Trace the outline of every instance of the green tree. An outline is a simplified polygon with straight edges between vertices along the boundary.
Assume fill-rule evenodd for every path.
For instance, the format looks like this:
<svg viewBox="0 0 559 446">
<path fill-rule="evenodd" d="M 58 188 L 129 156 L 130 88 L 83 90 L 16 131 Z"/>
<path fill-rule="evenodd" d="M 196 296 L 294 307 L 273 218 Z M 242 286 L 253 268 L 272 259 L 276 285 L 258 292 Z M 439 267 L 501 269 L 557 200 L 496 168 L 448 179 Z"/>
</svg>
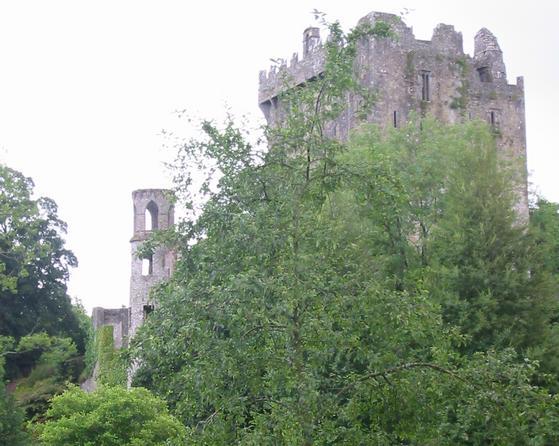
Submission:
<svg viewBox="0 0 559 446">
<path fill-rule="evenodd" d="M 484 140 L 472 140 L 471 135 L 469 140 L 479 145 L 474 150 L 464 151 L 457 159 L 454 168 L 448 169 L 449 181 L 441 207 L 442 215 L 433 233 L 431 243 L 433 261 L 431 265 L 433 294 L 443 303 L 447 320 L 459 326 L 470 336 L 469 351 L 483 351 L 493 347 L 501 348 L 512 346 L 520 351 L 543 344 L 549 336 L 552 317 L 559 309 L 554 290 L 555 286 L 549 275 L 540 273 L 541 250 L 526 226 L 519 221 L 515 211 L 514 174 L 518 169 L 507 167 L 504 160 L 498 155 L 490 135 L 486 135 Z"/>
<path fill-rule="evenodd" d="M 557 399 L 532 384 L 537 365 L 504 348 L 495 337 L 489 344 L 501 350 L 469 356 L 473 334 L 461 320 L 451 320 L 442 292 L 460 299 L 461 289 L 448 278 L 438 287 L 432 277 L 443 277 L 438 244 L 447 233 L 458 212 L 451 206 L 457 173 L 463 166 L 463 151 L 468 150 L 468 159 L 479 160 L 494 146 L 490 132 L 479 123 L 450 127 L 424 121 L 421 145 L 416 143 L 413 155 L 407 150 L 417 129 L 411 126 L 385 139 L 376 133 L 360 136 L 347 152 L 340 145 L 326 166 L 307 169 L 304 150 L 282 158 L 272 151 L 266 161 L 233 165 L 234 156 L 249 161 L 251 147 L 231 124 L 222 131 L 205 123 L 208 139 L 196 147 L 209 149 L 220 157 L 211 161 L 229 168 L 210 197 L 199 219 L 187 225 L 174 279 L 157 289 L 158 308 L 135 339 L 143 367 L 135 379 L 165 397 L 176 415 L 190 428 L 190 440 L 195 444 L 339 444 L 394 443 L 480 444 L 493 438 L 495 444 L 524 444 L 534 437 L 553 443 L 555 435 Z M 530 300 L 528 291 L 536 289 L 525 269 L 518 271 L 518 297 Z M 506 235 L 508 231 L 527 243 L 508 209 L 509 225 L 492 224 Z M 452 268 L 452 260 L 472 261 L 470 253 L 449 255 L 445 268 Z M 500 282 L 492 285 L 495 294 L 504 290 Z M 451 325 L 458 325 L 468 336 L 464 337 Z M 517 240 L 504 238 L 505 245 Z"/>
<path fill-rule="evenodd" d="M 551 284 L 550 291 L 555 297 L 555 302 L 559 301 L 559 204 L 550 202 L 540 197 L 530 211 L 530 225 L 531 235 L 537 248 L 539 262 L 532 267 L 531 274 L 548 279 Z M 556 379 L 553 389 L 559 392 L 559 378 L 557 378 L 559 367 L 559 310 L 556 305 L 551 305 L 547 316 L 551 319 L 552 325 L 547 331 L 545 341 L 530 348 L 533 357 L 538 358 L 542 364 L 543 369 L 555 375 Z"/>
<path fill-rule="evenodd" d="M 3 310 L 0 328 L 3 334 L 8 332 L 18 338 L 32 331 L 48 328 L 52 330 L 61 330 L 55 326 L 65 322 L 64 317 L 71 318 L 64 310 L 70 311 L 71 306 L 66 293 L 65 283 L 68 278 L 68 268 L 77 264 L 74 255 L 64 248 L 64 243 L 61 237 L 67 227 L 56 215 L 57 209 L 56 204 L 48 198 L 32 199 L 33 182 L 20 173 L 5 166 L 0 166 L 0 241 L 2 249 L 0 253 L 2 301 Z"/>
<path fill-rule="evenodd" d="M 80 372 L 83 367 L 82 360 L 78 357 L 76 348 L 71 338 L 65 338 L 50 336 L 45 333 L 38 333 L 21 338 L 14 352 L 10 355 L 24 372 L 25 376 L 16 380 L 13 394 L 18 404 L 24 411 L 27 419 L 34 420 L 41 419 L 48 408 L 49 402 L 52 397 L 63 392 L 66 388 L 68 382 L 77 382 Z"/>
<path fill-rule="evenodd" d="M 538 238 L 519 219 L 514 210 L 516 197 L 515 186 L 520 168 L 497 153 L 495 137 L 483 123 L 473 122 L 454 126 L 442 125 L 433 120 L 423 119 L 420 126 L 413 118 L 408 125 L 382 138 L 375 129 L 363 129 L 350 143 L 350 150 L 344 156 L 348 174 L 342 181 L 355 193 L 342 199 L 355 201 L 354 214 L 366 219 L 370 226 L 368 241 L 385 257 L 376 261 L 380 279 L 391 281 L 395 289 L 424 290 L 441 305 L 445 321 L 460 328 L 470 338 L 463 349 L 469 353 L 495 348 L 513 347 L 521 351 L 547 344 L 553 330 L 554 316 L 557 312 L 557 283 L 550 274 L 553 248 L 542 240 L 553 240 L 553 235 Z"/>
<path fill-rule="evenodd" d="M 473 333 L 450 316 L 448 296 L 460 301 L 460 281 L 452 281 L 444 269 L 469 251 L 456 249 L 445 265 L 437 243 L 443 244 L 459 206 L 453 204 L 464 152 L 473 159 L 485 156 L 495 148 L 492 134 L 480 123 L 444 127 L 426 120 L 423 127 L 411 125 L 386 137 L 376 130 L 367 130 L 348 145 L 326 138 L 322 129 L 343 109 L 347 88 L 354 88 L 352 74 L 354 46 L 369 30 L 360 30 L 345 37 L 335 25 L 325 51 L 328 55 L 325 74 L 303 88 L 290 88 L 279 101 L 284 115 L 281 127 L 265 129 L 269 151 L 249 142 L 255 139 L 228 121 L 223 129 L 207 121 L 201 124 L 205 137 L 180 146 L 176 173 L 177 189 L 187 208 L 194 208 L 191 174 L 196 166 L 210 166 L 200 192 L 207 199 L 198 218 L 183 222 L 176 232 L 162 237 L 180 252 L 174 277 L 155 291 L 158 307 L 136 336 L 132 349 L 142 366 L 135 379 L 167 400 L 173 413 L 187 426 L 191 444 L 453 444 L 552 444 L 557 442 L 557 398 L 532 384 L 538 364 L 504 347 L 497 336 L 489 343 L 497 348 L 470 354 Z M 523 306 L 532 287 L 527 269 L 518 269 L 512 289 L 525 318 L 534 315 Z M 509 219 L 487 219 L 487 223 L 507 223 L 505 243 L 522 236 Z M 439 286 L 433 277 L 446 278 Z"/>
<path fill-rule="evenodd" d="M 2 308 L 0 315 L 0 335 L 11 336 L 18 340 L 24 336 L 38 332 L 71 337 L 80 353 L 84 352 L 86 335 L 78 320 L 66 291 L 66 284 L 70 267 L 78 265 L 75 256 L 64 247 L 64 241 L 62 237 L 66 230 L 66 225 L 57 217 L 57 206 L 51 199 L 43 198 L 33 199 L 33 181 L 18 172 L 0 164 L 0 304 Z M 10 360 L 6 366 L 10 375 L 18 375 L 17 367 Z"/>
<path fill-rule="evenodd" d="M 102 387 L 91 393 L 86 393 L 73 385 L 65 393 L 54 398 L 47 414 L 47 421 L 42 425 L 37 426 L 40 442 L 46 446 L 75 445 L 94 446 L 148 446 L 181 445 L 185 434 L 185 428 L 170 415 L 164 402 L 145 389 L 137 388 L 128 391 L 121 387 Z"/>
<path fill-rule="evenodd" d="M 530 208 L 530 222 L 538 243 L 542 248 L 543 260 L 541 268 L 551 273 L 559 280 L 559 204 L 547 201 L 543 198 L 538 198 L 537 202 Z"/>
</svg>

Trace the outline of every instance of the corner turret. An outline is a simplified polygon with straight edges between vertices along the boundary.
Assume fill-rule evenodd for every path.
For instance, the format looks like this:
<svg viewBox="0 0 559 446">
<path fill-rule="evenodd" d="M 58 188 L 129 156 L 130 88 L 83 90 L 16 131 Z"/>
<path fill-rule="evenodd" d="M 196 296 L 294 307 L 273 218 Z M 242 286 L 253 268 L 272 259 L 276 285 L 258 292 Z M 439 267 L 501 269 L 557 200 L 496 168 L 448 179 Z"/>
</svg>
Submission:
<svg viewBox="0 0 559 446">
<path fill-rule="evenodd" d="M 474 42 L 474 62 L 482 82 L 496 82 L 506 84 L 506 70 L 502 52 L 495 36 L 487 28 L 483 28 L 475 35 Z"/>
</svg>

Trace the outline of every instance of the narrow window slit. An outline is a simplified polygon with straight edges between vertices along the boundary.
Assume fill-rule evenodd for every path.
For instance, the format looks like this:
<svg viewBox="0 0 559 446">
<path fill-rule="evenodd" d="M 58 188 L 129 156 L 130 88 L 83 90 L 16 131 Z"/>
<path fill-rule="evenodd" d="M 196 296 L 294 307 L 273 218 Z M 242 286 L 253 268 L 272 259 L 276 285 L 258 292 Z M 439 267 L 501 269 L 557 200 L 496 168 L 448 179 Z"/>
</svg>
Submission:
<svg viewBox="0 0 559 446">
<path fill-rule="evenodd" d="M 430 101 L 430 73 L 428 72 L 422 72 L 421 74 L 422 86 L 422 100 L 425 101 Z"/>
</svg>

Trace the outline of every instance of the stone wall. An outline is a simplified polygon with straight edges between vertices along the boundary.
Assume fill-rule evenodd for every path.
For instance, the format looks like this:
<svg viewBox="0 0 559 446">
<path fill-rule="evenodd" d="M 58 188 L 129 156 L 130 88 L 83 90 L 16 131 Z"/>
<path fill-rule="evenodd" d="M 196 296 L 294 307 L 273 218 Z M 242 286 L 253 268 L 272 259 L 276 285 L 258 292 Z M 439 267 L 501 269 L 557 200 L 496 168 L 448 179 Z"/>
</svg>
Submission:
<svg viewBox="0 0 559 446">
<path fill-rule="evenodd" d="M 367 120 L 384 128 L 403 125 L 413 113 L 419 116 L 431 115 L 444 122 L 453 123 L 469 119 L 480 119 L 486 121 L 494 128 L 499 149 L 504 156 L 520 160 L 522 177 L 519 183 L 517 211 L 521 218 L 528 217 L 524 93 L 523 79 L 518 77 L 515 84 L 508 84 L 502 52 L 494 35 L 483 27 L 474 38 L 475 48 L 473 57 L 464 53 L 461 34 L 450 25 L 438 24 L 430 41 L 416 39 L 411 29 L 396 15 L 372 12 L 358 21 L 373 26 L 379 21 L 389 24 L 395 36 L 391 38 L 371 36 L 363 39 L 358 43 L 355 65 L 355 75 L 361 84 L 375 94 L 376 100 L 371 109 L 367 111 Z M 303 35 L 303 60 L 295 53 L 289 65 L 285 62 L 267 72 L 260 72 L 259 105 L 270 125 L 281 124 L 281 91 L 317 78 L 324 70 L 324 53 L 317 28 L 308 28 Z M 349 95 L 347 108 L 343 114 L 326 128 L 330 137 L 346 140 L 351 130 L 361 123 L 357 116 L 358 97 Z"/>
<path fill-rule="evenodd" d="M 108 325 L 113 326 L 113 330 L 114 344 L 115 348 L 121 348 L 127 346 L 129 336 L 130 316 L 130 308 L 110 309 L 106 309 L 99 307 L 94 307 L 92 314 L 92 322 L 94 330 L 97 331 L 101 326 Z"/>
</svg>

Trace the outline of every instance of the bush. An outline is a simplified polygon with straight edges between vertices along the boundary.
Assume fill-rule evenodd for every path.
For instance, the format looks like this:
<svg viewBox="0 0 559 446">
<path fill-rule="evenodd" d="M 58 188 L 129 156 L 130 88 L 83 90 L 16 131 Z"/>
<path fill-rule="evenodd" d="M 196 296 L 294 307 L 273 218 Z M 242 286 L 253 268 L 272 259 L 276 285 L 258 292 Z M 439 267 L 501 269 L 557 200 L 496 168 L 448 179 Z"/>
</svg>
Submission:
<svg viewBox="0 0 559 446">
<path fill-rule="evenodd" d="M 134 388 L 129 391 L 122 387 L 101 386 L 98 390 L 92 393 L 86 393 L 76 386 L 72 386 L 65 393 L 54 398 L 48 411 L 46 423 L 37 427 L 37 433 L 44 446 L 79 445 L 114 446 L 120 445 L 141 446 L 182 444 L 185 434 L 185 429 L 175 418 L 170 415 L 164 402 L 143 388 Z"/>
</svg>

